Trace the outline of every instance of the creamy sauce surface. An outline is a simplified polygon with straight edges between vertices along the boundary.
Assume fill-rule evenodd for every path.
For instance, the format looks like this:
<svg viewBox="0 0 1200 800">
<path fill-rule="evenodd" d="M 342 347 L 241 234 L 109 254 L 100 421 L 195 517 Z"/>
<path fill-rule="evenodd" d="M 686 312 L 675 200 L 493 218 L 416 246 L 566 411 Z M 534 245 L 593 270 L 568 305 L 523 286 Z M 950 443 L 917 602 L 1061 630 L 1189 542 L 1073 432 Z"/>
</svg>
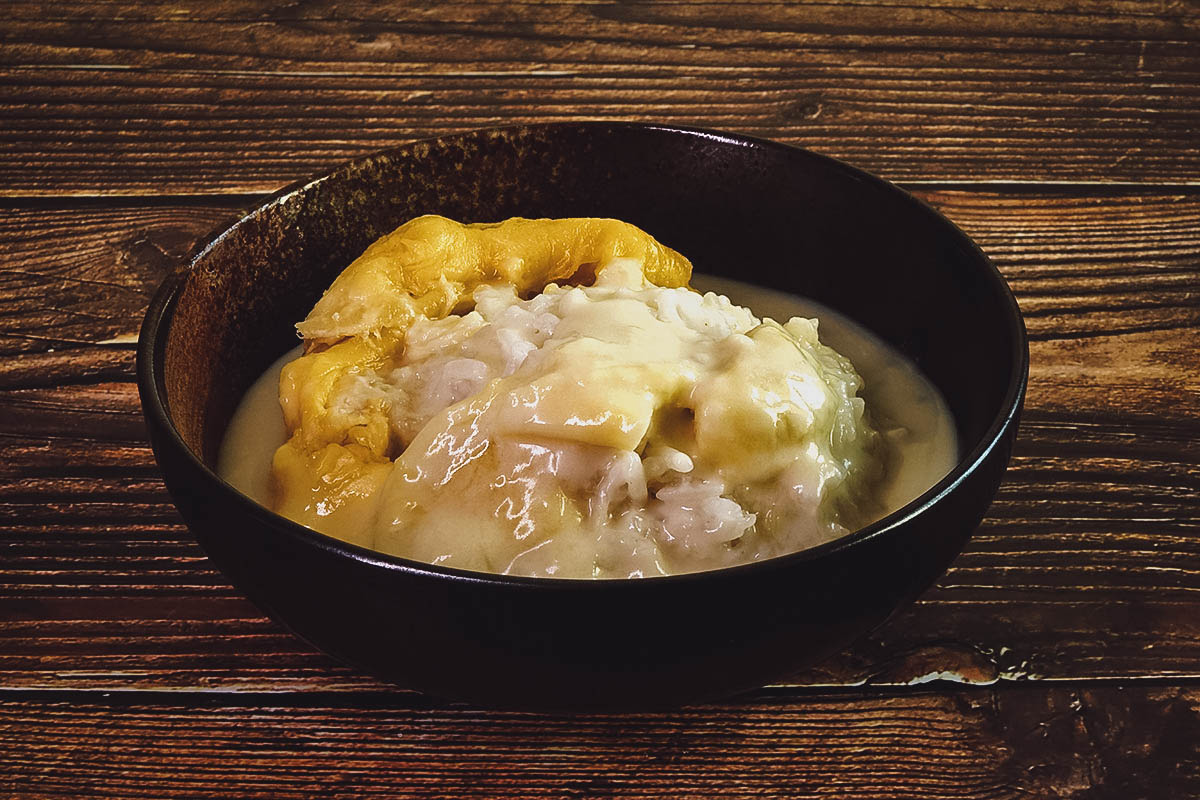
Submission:
<svg viewBox="0 0 1200 800">
<path fill-rule="evenodd" d="M 691 285 L 698 290 L 722 293 L 736 304 L 748 307 L 758 316 L 780 320 L 795 316 L 819 319 L 820 340 L 848 358 L 865 381 L 859 395 L 865 399 L 875 426 L 889 441 L 886 477 L 881 487 L 883 503 L 889 513 L 904 506 L 931 488 L 957 465 L 959 454 L 954 419 L 940 392 L 907 357 L 864 327 L 840 313 L 813 300 L 729 279 L 696 273 L 692 277 Z"/>
<path fill-rule="evenodd" d="M 913 364 L 879 338 L 847 318 L 813 301 L 731 280 L 695 274 L 691 285 L 699 291 L 720 293 L 759 316 L 784 322 L 793 317 L 818 318 L 820 340 L 848 358 L 865 381 L 859 395 L 865 399 L 873 425 L 887 441 L 884 479 L 879 487 L 882 515 L 898 509 L 928 490 L 957 464 L 958 450 L 953 419 L 938 391 Z M 262 505 L 272 506 L 271 466 L 275 450 L 288 439 L 279 400 L 279 381 L 282 367 L 302 354 L 299 346 L 277 360 L 250 388 L 232 419 L 219 453 L 218 473 L 232 485 Z"/>
<path fill-rule="evenodd" d="M 224 435 L 218 456 L 217 472 L 224 480 L 255 501 L 268 507 L 272 507 L 271 476 L 272 461 L 276 450 L 287 441 L 288 435 L 279 400 L 279 388 L 280 374 L 284 366 L 302 355 L 303 347 L 298 345 L 279 358 L 253 383 L 240 402 Z"/>
</svg>

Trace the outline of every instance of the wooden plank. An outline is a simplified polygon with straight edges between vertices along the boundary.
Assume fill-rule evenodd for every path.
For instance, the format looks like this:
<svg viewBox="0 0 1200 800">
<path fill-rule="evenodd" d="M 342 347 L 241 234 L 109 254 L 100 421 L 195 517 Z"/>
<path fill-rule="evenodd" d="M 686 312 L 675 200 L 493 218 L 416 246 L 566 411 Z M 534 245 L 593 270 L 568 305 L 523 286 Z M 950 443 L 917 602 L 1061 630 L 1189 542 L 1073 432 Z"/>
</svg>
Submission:
<svg viewBox="0 0 1200 800">
<path fill-rule="evenodd" d="M 176 205 L 164 207 L 40 207 L 3 209 L 0 216 L 0 352 L 5 355 L 30 354 L 25 358 L 4 360 L 0 385 L 49 385 L 113 373 L 114 361 L 127 359 L 110 351 L 133 343 L 153 290 L 205 236 L 237 218 L 240 208 L 228 201 L 211 205 Z"/>
<path fill-rule="evenodd" d="M 413 704 L 411 697 L 383 694 L 346 705 L 281 697 L 219 698 L 216 702 L 194 696 L 21 699 L 0 703 L 0 792 L 27 798 L 143 797 L 246 798 L 370 797 L 409 798 L 601 797 L 622 798 L 949 798 L 1108 797 L 1194 797 L 1200 790 L 1200 692 L 1195 689 L 1037 688 L 893 696 L 751 697 L 737 703 L 654 713 L 560 717 Z"/>
<path fill-rule="evenodd" d="M 642 13 L 660 12 L 702 18 L 721 13 L 718 5 L 732 6 L 744 16 L 766 19 L 783 28 L 800 14 L 816 24 L 866 27 L 866 22 L 921 23 L 930 30 L 958 30 L 967 21 L 984 30 L 1022 30 L 1041 35 L 1068 31 L 1080 35 L 1099 31 L 1171 36 L 1192 13 L 1184 4 L 1168 3 L 1149 7 L 1139 0 L 971 0 L 932 0 L 918 4 L 894 0 L 831 0 L 809 3 L 810 10 L 804 13 L 770 0 L 732 0 L 722 3 L 681 0 L 637 0 L 624 4 L 641 8 Z M 168 0 L 151 0 L 135 3 L 124 0 L 86 0 L 82 2 L 11 2 L 10 17 L 22 20 L 58 19 L 64 21 L 128 20 L 151 21 L 285 21 L 294 23 L 337 20 L 393 23 L 407 19 L 438 23 L 492 23 L 505 19 L 555 19 L 582 6 L 613 6 L 612 0 L 483 0 L 430 4 L 393 4 L 356 0 L 317 0 L 281 6 L 267 0 L 215 0 L 183 7 Z M 528 6 L 540 6 L 541 14 L 533 16 Z"/>
<path fill-rule="evenodd" d="M 999 263 L 1029 314 L 1033 367 L 1027 413 L 1008 478 L 985 524 L 937 587 L 870 639 L 793 683 L 904 684 L 933 678 L 985 683 L 997 680 L 1200 676 L 1200 546 L 1197 531 L 1200 471 L 1194 446 L 1200 427 L 1200 365 L 1193 355 L 1200 286 L 1200 196 L 1166 193 L 1093 196 L 937 190 L 920 195 L 963 225 Z M 0 543 L 0 686 L 35 688 L 160 688 L 362 690 L 376 685 L 313 651 L 265 619 L 211 568 L 180 524 L 161 486 L 145 439 L 132 374 L 131 341 L 152 286 L 210 229 L 237 211 L 231 204 L 13 207 L 0 220 L 0 348 Z"/>
<path fill-rule="evenodd" d="M 203 193 L 269 191 L 356 156 L 417 138 L 487 126 L 549 120 L 634 119 L 725 128 L 810 147 L 897 180 L 1197 182 L 1200 173 L 1193 132 L 1200 126 L 1200 12 L 1173 3 L 1149 13 L 1143 5 L 1039 4 L 1020 4 L 738 4 L 619 3 L 455 4 L 380 9 L 366 2 L 298 4 L 281 9 L 252 3 L 225 3 L 190 12 L 167 5 L 13 3 L 10 22 L 0 33 L 0 101 L 0 191 L 7 195 Z"/>
<path fill-rule="evenodd" d="M 1032 339 L 1059 341 L 1052 364 L 1067 364 L 1073 349 L 1102 346 L 1074 341 L 1121 334 L 1144 334 L 1150 348 L 1164 347 L 1164 334 L 1200 325 L 1200 194 L 1165 192 L 1083 194 L 1048 190 L 1029 192 L 942 190 L 914 187 L 915 194 L 946 214 L 975 239 L 1002 269 L 1020 300 Z M 144 307 L 157 284 L 198 244 L 255 202 L 247 198 L 229 202 L 70 205 L 64 206 L 16 205 L 0 211 L 0 355 L 21 357 L 0 362 L 0 387 L 49 385 L 111 368 L 114 357 L 83 346 L 123 347 L 135 340 Z M 1157 356 L 1147 353 L 1140 368 L 1151 369 Z"/>
<path fill-rule="evenodd" d="M 988 517 L 950 571 L 920 601 L 867 640 L 821 668 L 790 681 L 807 684 L 902 684 L 931 679 L 986 683 L 999 680 L 1200 676 L 1200 540 L 1196 523 L 1200 481 L 1191 440 L 1177 426 L 1139 427 L 1122 420 L 1107 426 L 1079 415 L 1066 422 L 1034 411 L 1025 426 L 1006 483 Z M 128 440 L 109 464 L 109 436 L 81 432 L 99 426 L 81 425 L 63 440 L 75 456 L 35 477 L 15 476 L 0 483 L 0 536 L 5 552 L 0 579 L 0 685 L 49 688 L 85 685 L 114 688 L 200 685 L 242 691 L 301 687 L 314 690 L 361 688 L 371 683 L 333 664 L 265 619 L 214 571 L 180 525 L 156 477 L 148 450 Z"/>
</svg>

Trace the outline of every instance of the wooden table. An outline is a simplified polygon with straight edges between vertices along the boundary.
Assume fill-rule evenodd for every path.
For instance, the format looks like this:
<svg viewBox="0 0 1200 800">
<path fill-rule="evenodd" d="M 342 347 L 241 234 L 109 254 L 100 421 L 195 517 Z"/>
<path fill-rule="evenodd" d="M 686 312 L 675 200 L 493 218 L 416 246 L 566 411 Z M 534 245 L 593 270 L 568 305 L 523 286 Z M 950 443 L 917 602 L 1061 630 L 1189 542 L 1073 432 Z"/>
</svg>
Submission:
<svg viewBox="0 0 1200 800">
<path fill-rule="evenodd" d="M 7 2 L 0 35 L 0 625 L 0 794 L 6 797 L 642 797 L 1183 798 L 1200 796 L 1200 220 L 1200 7 L 1193 1 L 932 0 L 927 3 L 709 4 L 563 1 L 547 4 L 441 2 L 386 9 L 365 0 L 270 3 L 224 0 L 193 4 Z M 553 717 L 451 706 L 381 684 L 334 663 L 269 622 L 211 567 L 172 508 L 147 445 L 132 373 L 138 325 L 152 289 L 208 233 L 280 186 L 359 155 L 424 136 L 508 123 L 586 118 L 650 120 L 725 128 L 809 147 L 897 181 L 959 223 L 999 265 L 1019 298 L 1031 335 L 1031 384 L 1019 441 L 1004 488 L 971 543 L 938 585 L 868 640 L 810 674 L 724 703 L 663 713 Z"/>
</svg>

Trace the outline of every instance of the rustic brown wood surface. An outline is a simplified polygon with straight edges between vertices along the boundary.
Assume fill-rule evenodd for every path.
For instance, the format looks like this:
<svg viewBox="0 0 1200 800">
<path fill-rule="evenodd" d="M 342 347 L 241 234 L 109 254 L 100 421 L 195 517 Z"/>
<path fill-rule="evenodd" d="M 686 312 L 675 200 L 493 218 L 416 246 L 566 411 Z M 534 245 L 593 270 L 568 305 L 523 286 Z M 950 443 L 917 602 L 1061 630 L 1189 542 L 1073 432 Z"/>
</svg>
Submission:
<svg viewBox="0 0 1200 800">
<path fill-rule="evenodd" d="M 289 696 L 170 697 L 155 701 L 131 694 L 74 701 L 58 697 L 0 705 L 0 730 L 10 731 L 12 744 L 0 755 L 0 791 L 11 788 L 22 797 L 118 796 L 155 798 L 470 797 L 670 798 L 693 797 L 762 797 L 913 798 L 936 800 L 1090 797 L 1192 798 L 1200 772 L 1200 691 L 1177 688 L 1038 688 L 892 694 L 842 693 L 800 698 L 763 696 L 735 704 L 696 707 L 668 713 L 559 717 L 432 706 L 393 695 L 360 694 L 353 703 Z M 1156 778 L 1147 794 L 1147 776 L 1169 764 Z"/>
<path fill-rule="evenodd" d="M 208 2 L 191 9 L 157 3 L 11 3 L 5 8 L 12 21 L 0 30 L 0 106 L 7 122 L 0 134 L 0 192 L 10 195 L 211 193 L 271 190 L 339 161 L 417 137 L 504 123 L 581 118 L 639 119 L 723 127 L 811 147 L 897 180 L 1027 180 L 1196 183 L 1200 178 L 1195 132 L 1200 125 L 1200 15 L 1190 2 L 1000 3 L 690 3 L 435 3 L 385 8 L 360 0 L 350 3 Z"/>
<path fill-rule="evenodd" d="M 1194 2 L 977 2 L 772 4 L 558 2 L 551 4 L 227 3 L 8 3 L 0 33 L 0 646 L 0 797 L 618 796 L 1187 798 L 1200 795 L 1200 180 L 1200 8 Z M 557 718 L 447 706 L 340 667 L 266 620 L 209 565 L 169 504 L 147 444 L 132 375 L 137 326 L 153 288 L 205 235 L 276 189 L 347 158 L 425 135 L 533 119 L 648 119 L 738 130 L 811 147 L 904 183 L 972 234 L 1010 280 L 1031 331 L 1031 384 L 1023 427 L 1007 480 L 982 528 L 936 587 L 865 642 L 786 684 L 717 705 L 659 714 Z"/>
</svg>

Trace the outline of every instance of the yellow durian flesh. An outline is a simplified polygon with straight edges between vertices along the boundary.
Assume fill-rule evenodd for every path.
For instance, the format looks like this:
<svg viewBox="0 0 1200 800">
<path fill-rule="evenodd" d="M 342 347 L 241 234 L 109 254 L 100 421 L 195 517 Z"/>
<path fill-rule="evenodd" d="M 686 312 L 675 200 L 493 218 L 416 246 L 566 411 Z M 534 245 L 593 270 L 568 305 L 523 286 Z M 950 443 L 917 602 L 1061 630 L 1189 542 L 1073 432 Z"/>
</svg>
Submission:
<svg viewBox="0 0 1200 800">
<path fill-rule="evenodd" d="M 305 354 L 285 367 L 280 378 L 280 399 L 290 439 L 276 452 L 272 474 L 275 511 L 317 530 L 354 540 L 353 531 L 366 531 L 373 516 L 376 497 L 403 445 L 392 437 L 388 407 L 383 399 L 349 410 L 336 403 L 340 383 L 385 367 L 403 354 L 404 333 L 417 318 L 437 319 L 469 310 L 473 290 L 483 284 L 507 283 L 524 297 L 538 293 L 549 283 L 590 284 L 615 258 L 640 261 L 644 280 L 663 287 L 687 286 L 691 273 L 691 262 L 633 225 L 613 219 L 511 219 L 495 224 L 465 224 L 437 216 L 422 216 L 408 222 L 375 242 L 342 272 L 297 329 L 305 340 Z"/>
<path fill-rule="evenodd" d="M 647 282 L 668 288 L 686 286 L 691 274 L 690 261 L 631 224 L 609 218 L 537 219 L 512 218 L 499 223 L 465 224 L 430 214 L 410 221 L 375 242 L 338 277 L 297 330 L 307 340 L 333 340 L 388 330 L 403 331 L 416 317 L 440 318 L 462 308 L 475 287 L 487 283 L 510 283 L 522 297 L 541 291 L 548 283 L 589 283 L 613 259 L 628 258 L 641 262 Z"/>
</svg>

